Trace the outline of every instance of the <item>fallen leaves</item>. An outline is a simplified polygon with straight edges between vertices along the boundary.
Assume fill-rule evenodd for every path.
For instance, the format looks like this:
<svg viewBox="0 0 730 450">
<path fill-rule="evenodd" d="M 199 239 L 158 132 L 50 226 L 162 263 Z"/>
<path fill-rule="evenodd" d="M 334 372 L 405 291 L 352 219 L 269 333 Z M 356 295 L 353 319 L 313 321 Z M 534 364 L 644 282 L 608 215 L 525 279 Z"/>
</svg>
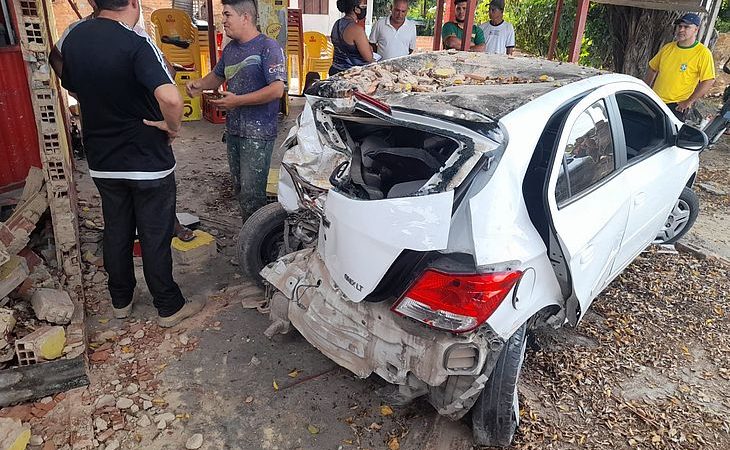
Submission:
<svg viewBox="0 0 730 450">
<path fill-rule="evenodd" d="M 320 432 L 319 428 L 311 424 L 308 424 L 307 427 L 308 432 L 313 435 L 317 434 Z"/>
<path fill-rule="evenodd" d="M 381 415 L 386 417 L 392 415 L 393 413 L 393 411 L 391 407 L 387 405 L 381 405 L 380 408 L 380 413 Z"/>
<path fill-rule="evenodd" d="M 279 386 L 275 378 L 272 383 L 273 388 L 276 392 L 277 391 L 279 390 Z"/>
</svg>

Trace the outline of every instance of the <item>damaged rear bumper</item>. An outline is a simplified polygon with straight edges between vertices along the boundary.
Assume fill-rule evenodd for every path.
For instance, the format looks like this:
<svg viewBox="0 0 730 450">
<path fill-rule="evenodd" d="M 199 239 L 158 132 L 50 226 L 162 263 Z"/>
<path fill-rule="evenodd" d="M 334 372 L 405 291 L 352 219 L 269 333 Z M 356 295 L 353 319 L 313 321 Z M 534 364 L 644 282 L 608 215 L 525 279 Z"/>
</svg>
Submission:
<svg viewBox="0 0 730 450">
<path fill-rule="evenodd" d="M 263 270 L 261 275 L 279 291 L 273 295 L 271 307 L 273 324 L 268 332 L 286 332 L 290 323 L 314 346 L 333 361 L 363 378 L 374 372 L 390 383 L 406 385 L 409 373 L 430 386 L 441 386 L 451 375 L 479 376 L 483 371 L 486 360 L 488 366 L 505 343 L 495 335 L 484 330 L 466 335 L 456 335 L 431 329 L 390 312 L 390 302 L 364 302 L 356 303 L 349 301 L 332 280 L 318 252 L 312 248 L 287 255 Z"/>
</svg>

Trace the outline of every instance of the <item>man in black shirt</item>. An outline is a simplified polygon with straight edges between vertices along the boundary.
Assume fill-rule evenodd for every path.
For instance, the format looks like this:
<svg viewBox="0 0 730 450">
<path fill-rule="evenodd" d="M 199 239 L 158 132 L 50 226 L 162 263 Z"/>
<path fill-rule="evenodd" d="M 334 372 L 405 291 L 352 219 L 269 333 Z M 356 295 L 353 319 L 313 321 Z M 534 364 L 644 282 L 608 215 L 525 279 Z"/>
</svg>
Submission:
<svg viewBox="0 0 730 450">
<path fill-rule="evenodd" d="M 126 318 L 131 311 L 135 284 L 132 250 L 136 230 L 140 238 L 145 278 L 159 315 L 158 322 L 162 327 L 170 327 L 200 311 L 204 305 L 204 301 L 186 301 L 172 275 L 171 239 L 174 231 L 176 198 L 174 173 L 175 161 L 170 144 L 180 129 L 183 104 L 176 86 L 166 70 L 161 53 L 148 38 L 139 36 L 132 28 L 139 17 L 139 0 L 97 0 L 99 15 L 76 26 L 67 36 L 62 47 L 62 85 L 78 98 L 83 122 L 83 135 L 90 173 L 101 195 L 105 227 L 103 244 L 105 267 L 109 275 L 109 287 L 115 318 Z"/>
</svg>

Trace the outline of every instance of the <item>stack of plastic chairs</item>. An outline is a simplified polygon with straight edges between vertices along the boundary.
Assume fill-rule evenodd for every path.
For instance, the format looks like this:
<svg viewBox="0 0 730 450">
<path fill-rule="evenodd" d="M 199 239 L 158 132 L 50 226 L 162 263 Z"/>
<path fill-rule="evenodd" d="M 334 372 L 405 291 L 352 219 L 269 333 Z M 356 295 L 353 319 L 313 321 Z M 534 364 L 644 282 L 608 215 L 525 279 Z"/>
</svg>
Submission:
<svg viewBox="0 0 730 450">
<path fill-rule="evenodd" d="M 184 70 L 178 70 L 175 75 L 175 81 L 183 97 L 185 106 L 182 120 L 199 120 L 202 115 L 200 97 L 190 98 L 185 94 L 185 83 L 201 77 L 202 67 L 198 31 L 190 16 L 184 10 L 168 8 L 155 10 L 151 16 L 151 22 L 157 46 L 161 49 L 167 61 L 174 65 L 182 66 Z"/>
<path fill-rule="evenodd" d="M 315 72 L 319 73 L 321 79 L 326 79 L 333 60 L 334 48 L 332 44 L 325 35 L 314 31 L 308 31 L 304 33 L 304 55 L 305 61 L 304 74 Z"/>
<path fill-rule="evenodd" d="M 289 93 L 296 95 L 300 95 L 303 89 L 305 73 L 304 70 L 304 51 L 303 44 L 304 40 L 302 26 L 302 13 L 301 9 L 288 9 L 287 14 L 287 38 L 286 47 Z"/>
</svg>

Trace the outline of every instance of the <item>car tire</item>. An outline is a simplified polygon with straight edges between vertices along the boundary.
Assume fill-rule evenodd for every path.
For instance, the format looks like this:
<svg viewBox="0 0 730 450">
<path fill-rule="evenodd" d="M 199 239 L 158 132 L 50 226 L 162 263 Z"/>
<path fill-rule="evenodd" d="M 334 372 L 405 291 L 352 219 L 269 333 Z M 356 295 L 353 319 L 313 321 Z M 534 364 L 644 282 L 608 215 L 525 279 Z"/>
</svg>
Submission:
<svg viewBox="0 0 730 450">
<path fill-rule="evenodd" d="M 694 223 L 699 213 L 699 201 L 697 196 L 693 190 L 688 187 L 684 187 L 682 192 L 673 209 L 659 234 L 654 242 L 657 244 L 672 244 L 676 242 L 687 233 Z"/>
<path fill-rule="evenodd" d="M 526 345 L 527 325 L 523 324 L 509 339 L 502 350 L 495 366 L 483 390 L 471 411 L 473 436 L 475 444 L 494 447 L 506 447 L 510 446 L 515 432 L 519 423 L 519 408 L 517 394 L 517 385 L 524 357 Z"/>
<path fill-rule="evenodd" d="M 254 281 L 259 285 L 263 287 L 263 280 L 259 273 L 266 265 L 278 259 L 284 246 L 284 232 L 287 213 L 278 201 L 266 205 L 254 212 L 246 221 L 241 228 L 238 239 L 238 256 L 239 268 L 242 275 Z"/>
</svg>

